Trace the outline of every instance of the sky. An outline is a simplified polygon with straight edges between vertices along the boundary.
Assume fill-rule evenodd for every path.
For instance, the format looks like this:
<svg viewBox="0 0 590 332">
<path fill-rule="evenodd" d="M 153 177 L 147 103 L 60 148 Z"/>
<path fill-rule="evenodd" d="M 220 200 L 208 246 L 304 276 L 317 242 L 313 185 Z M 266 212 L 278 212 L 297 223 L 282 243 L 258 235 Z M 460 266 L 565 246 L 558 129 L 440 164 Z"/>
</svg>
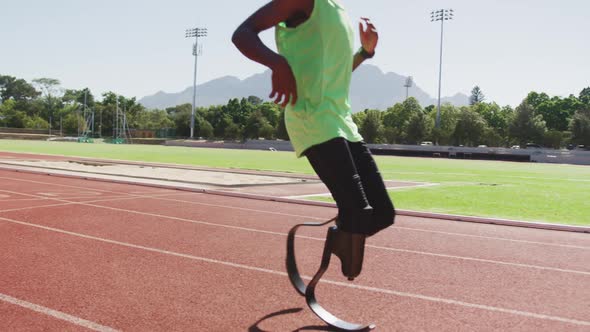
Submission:
<svg viewBox="0 0 590 332">
<path fill-rule="evenodd" d="M 29 80 L 44 77 L 59 79 L 63 88 L 78 89 L 89 87 L 96 96 L 110 90 L 128 97 L 141 97 L 161 91 L 178 93 L 193 84 L 192 39 L 184 38 L 185 29 L 202 26 L 208 29 L 208 37 L 201 39 L 204 54 L 199 58 L 198 83 L 225 76 L 235 76 L 242 79 L 265 70 L 263 66 L 252 62 L 241 55 L 230 41 L 233 31 L 249 15 L 268 1 L 262 0 L 171 0 L 165 1 L 141 0 L 52 0 L 0 0 L 0 75 L 10 75 Z M 383 71 L 414 77 L 415 83 L 432 96 L 436 96 L 438 91 L 440 23 L 430 23 L 430 11 L 442 8 L 453 8 L 456 20 L 445 22 L 442 95 L 468 94 L 475 85 L 480 86 L 488 101 L 494 101 L 502 105 L 517 105 L 532 91 L 545 92 L 552 96 L 578 95 L 583 88 L 590 86 L 590 44 L 588 34 L 590 30 L 590 0 L 419 0 L 409 1 L 387 0 L 340 0 L 347 9 L 355 30 L 361 15 L 371 18 L 379 31 L 380 39 L 376 57 L 367 62 L 378 66 Z M 274 48 L 274 33 L 271 29 L 262 34 L 263 41 Z"/>
</svg>

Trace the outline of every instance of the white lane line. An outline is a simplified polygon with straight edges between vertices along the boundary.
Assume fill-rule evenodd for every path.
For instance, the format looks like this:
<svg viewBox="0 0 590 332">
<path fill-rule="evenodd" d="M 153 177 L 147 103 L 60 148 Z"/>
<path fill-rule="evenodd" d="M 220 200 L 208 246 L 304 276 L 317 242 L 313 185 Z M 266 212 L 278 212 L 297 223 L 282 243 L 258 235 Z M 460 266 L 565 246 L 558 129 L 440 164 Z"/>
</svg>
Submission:
<svg viewBox="0 0 590 332">
<path fill-rule="evenodd" d="M 55 318 L 60 320 L 65 321 L 78 326 L 101 332 L 114 332 L 118 331 L 118 330 L 90 321 L 74 316 L 55 310 L 42 306 L 22 300 L 15 298 L 5 294 L 0 293 L 0 301 L 2 301 L 18 306 Z"/>
<path fill-rule="evenodd" d="M 459 256 L 440 254 L 428 252 L 399 249 L 389 247 L 370 245 L 366 245 L 366 247 L 381 250 L 400 252 L 437 257 L 460 260 L 491 264 L 495 264 L 522 268 L 526 268 L 550 271 L 586 275 L 590 275 L 590 272 L 533 265 L 475 258 L 469 257 Z M 93 202 L 74 202 L 72 204 L 93 207 L 121 212 L 137 214 L 145 216 L 155 217 L 161 219 L 166 219 L 215 227 L 221 227 L 236 230 L 287 237 L 287 233 L 268 231 L 251 228 L 208 222 L 164 215 L 132 210 L 92 204 Z M 323 242 L 326 239 L 303 236 L 297 236 L 299 238 Z"/>
<path fill-rule="evenodd" d="M 431 230 L 423 229 L 401 226 L 393 226 L 394 229 L 405 230 L 409 231 L 429 233 L 449 235 L 450 236 L 466 237 L 483 239 L 504 241 L 511 242 L 529 244 L 560 247 L 567 248 L 587 250 L 590 250 L 590 247 L 584 246 L 562 244 L 554 243 L 533 241 L 512 239 L 505 238 L 476 235 L 460 233 L 440 231 Z"/>
<path fill-rule="evenodd" d="M 0 210 L 0 213 L 11 212 L 19 211 L 30 210 L 36 208 L 56 207 L 63 206 L 71 205 L 74 203 L 57 203 L 55 204 L 39 205 L 35 206 L 27 207 L 16 208 Z"/>
<path fill-rule="evenodd" d="M 31 197 L 30 200 L 37 200 L 60 201 L 70 203 L 80 203 L 76 201 L 68 201 L 68 199 L 90 199 L 96 196 L 82 197 L 78 196 L 72 197 L 60 197 L 52 198 L 41 196 L 37 194 L 32 194 L 0 189 L 0 192 L 3 192 L 12 194 L 16 194 L 24 196 Z M 155 195 L 132 195 L 125 193 L 117 193 L 113 192 L 114 196 L 104 196 L 100 199 L 114 199 L 118 198 L 135 199 L 153 198 L 156 199 L 162 196 L 174 195 L 170 193 L 157 194 Z M 33 206 L 29 208 L 36 208 Z"/>
<path fill-rule="evenodd" d="M 40 197 L 39 200 L 58 201 L 64 202 L 62 203 L 50 204 L 44 205 L 40 205 L 24 207 L 9 209 L 0 210 L 0 213 L 9 212 L 19 211 L 30 210 L 38 208 L 44 208 L 64 206 L 73 205 L 84 203 L 94 203 L 105 202 L 118 201 L 139 199 L 148 198 L 157 198 L 157 196 L 132 196 L 126 195 L 124 196 L 120 196 L 104 197 L 100 199 L 79 202 L 75 201 L 69 201 L 65 198 L 61 199 L 53 198 L 46 198 Z M 20 195 L 31 196 L 35 197 L 35 195 L 29 194 L 22 194 Z M 5 192 L 9 192 L 11 191 L 1 190 L 0 191 Z M 167 193 L 163 195 L 168 195 Z M 35 200 L 34 198 L 30 200 Z M 88 197 L 84 199 L 88 199 Z"/>
<path fill-rule="evenodd" d="M 451 299 L 428 296 L 423 295 L 378 288 L 366 286 L 350 284 L 335 281 L 327 280 L 325 282 L 330 284 L 352 288 L 367 291 L 417 299 L 433 302 L 443 303 L 453 305 L 462 306 L 475 309 L 485 310 L 493 312 L 497 312 L 537 319 L 554 321 L 571 324 L 585 326 L 590 326 L 590 321 L 585 321 L 561 317 L 535 313 L 524 311 L 505 308 L 479 304 L 465 302 Z"/>
<path fill-rule="evenodd" d="M 108 202 L 113 200 L 107 199 L 99 200 L 87 202 L 73 202 L 63 201 L 66 203 L 44 206 L 46 207 L 74 205 L 88 206 L 98 208 L 147 216 L 184 222 L 209 226 L 226 228 L 234 230 L 244 231 L 285 237 L 289 234 L 278 232 L 268 231 L 252 228 L 229 225 L 202 221 L 183 218 L 132 210 L 92 204 L 93 203 Z M 590 272 L 526 264 L 476 258 L 470 257 L 450 255 L 419 251 L 372 245 L 366 245 L 366 247 L 375 249 L 395 252 L 399 252 L 458 260 L 470 261 L 489 264 L 496 264 L 500 265 L 541 270 L 584 275 L 590 275 Z M 303 236 L 297 236 L 298 238 L 316 241 L 323 241 L 326 239 Z M 120 198 L 113 201 L 137 199 L 135 197 L 129 197 L 127 198 Z M 29 208 L 18 208 L 20 209 L 5 210 L 0 212 L 7 212 L 27 209 Z"/>
<path fill-rule="evenodd" d="M 389 247 L 366 244 L 365 247 L 381 250 L 428 256 L 459 260 L 470 261 L 490 264 L 494 264 L 517 267 L 524 268 L 543 270 L 565 273 L 580 274 L 590 276 L 590 272 L 586 271 L 573 270 L 527 264 L 485 259 L 470 257 L 435 253 L 429 252 L 395 248 Z M 322 242 L 326 239 L 317 238 L 306 236 L 295 236 L 298 238 Z"/>
<path fill-rule="evenodd" d="M 499 312 L 531 318 L 554 321 L 571 324 L 585 326 L 590 326 L 590 321 L 585 321 L 555 316 L 534 313 L 530 312 L 466 302 L 445 298 L 435 297 L 374 287 L 344 283 L 326 279 L 322 279 L 321 282 L 337 286 L 362 290 L 372 292 L 422 300 L 432 302 L 454 305 L 495 312 Z M 72 232 L 50 227 L 0 217 L 0 219 L 7 222 L 27 226 L 78 237 L 115 245 L 183 258 L 241 269 L 266 273 L 286 277 L 287 273 L 279 271 L 230 262 L 186 254 L 128 243 Z M 304 276 L 304 279 L 311 280 L 310 276 Z"/>
<path fill-rule="evenodd" d="M 459 233 L 434 231 L 422 229 L 398 226 L 390 227 L 385 231 L 390 231 L 398 229 L 401 230 L 424 232 L 436 234 L 442 234 L 454 236 L 479 238 L 483 239 L 503 241 L 518 243 L 539 245 L 577 249 L 590 250 L 590 247 L 562 244 L 512 239 L 508 238 L 500 237 L 482 236 Z M 180 200 L 164 199 L 162 200 L 167 200 L 207 206 L 213 206 L 228 209 L 232 209 L 255 212 L 278 215 L 291 216 L 323 221 L 327 219 L 304 215 L 289 214 L 270 211 L 235 207 L 223 205 L 218 205 Z M 49 185 L 73 188 L 83 189 L 83 187 L 59 184 L 54 183 L 4 177 L 0 177 L 0 179 L 6 179 L 16 181 Z M 173 195 L 206 195 L 202 193 L 176 192 L 171 192 L 166 194 L 162 194 L 162 196 Z M 94 189 L 92 190 L 113 193 L 117 193 L 126 195 L 130 195 L 130 194 L 98 189 Z M 231 199 L 236 197 L 227 197 Z"/>
<path fill-rule="evenodd" d="M 583 179 L 565 178 L 558 178 L 536 177 L 515 176 L 509 175 L 505 175 L 497 174 L 498 177 L 505 178 L 523 179 L 532 180 L 544 181 L 545 180 L 566 181 L 579 182 L 590 182 L 590 180 Z M 380 173 L 387 174 L 402 174 L 423 175 L 432 175 L 432 172 L 420 172 L 398 171 L 383 171 Z M 438 173 L 435 174 L 440 175 L 467 176 L 472 177 L 480 177 L 482 174 L 472 173 L 450 173 L 452 172 Z"/>
<path fill-rule="evenodd" d="M 88 190 L 88 187 L 77 186 L 60 184 L 56 183 L 30 180 L 15 178 L 4 177 L 0 177 L 0 179 L 10 180 L 20 182 L 40 184 L 60 187 L 69 188 L 73 188 L 77 189 Z M 106 190 L 102 189 L 92 188 L 92 191 L 107 193 L 121 194 L 128 195 L 132 196 L 134 194 L 120 192 L 111 190 Z M 124 184 L 112 183 L 115 185 L 129 186 L 133 186 L 133 184 Z M 170 189 L 170 193 L 174 193 L 174 190 Z M 75 180 L 74 178 L 69 180 Z M 199 194 L 198 192 L 194 194 Z M 164 191 L 165 189 L 161 189 Z"/>
<path fill-rule="evenodd" d="M 388 191 L 394 191 L 407 190 L 426 187 L 440 186 L 440 184 L 436 183 L 421 183 L 423 184 L 418 184 L 409 186 L 393 187 L 386 187 L 387 192 Z M 286 196 L 282 198 L 295 199 L 303 199 L 313 197 L 330 197 L 333 195 L 330 193 L 319 193 L 315 194 L 311 194 L 292 196 Z"/>
<path fill-rule="evenodd" d="M 590 272 L 567 269 L 548 267 L 528 264 L 516 263 L 494 260 L 476 258 L 470 257 L 442 254 L 420 251 L 393 248 L 380 246 L 366 245 L 366 247 L 383 250 L 390 251 L 399 252 L 443 258 L 452 259 L 485 263 L 502 265 L 525 268 L 544 270 L 565 273 L 569 273 L 585 275 L 590 276 Z"/>
<path fill-rule="evenodd" d="M 448 235 L 452 236 L 469 237 L 491 240 L 507 241 L 517 243 L 541 245 L 577 249 L 590 250 L 590 247 L 542 242 L 521 240 L 497 237 L 474 235 L 458 233 L 438 231 L 407 227 L 395 225 L 387 230 L 388 231 L 404 230 Z M 301 218 L 309 220 L 315 220 L 324 221 L 329 218 L 322 218 L 306 215 L 283 213 L 257 209 L 244 208 L 232 206 L 206 203 L 195 201 L 188 201 L 181 199 L 174 199 L 162 197 L 156 197 L 152 199 L 197 205 L 237 210 L 260 213 L 264 214 L 285 216 Z M 161 196 L 168 196 L 165 194 Z"/>
<path fill-rule="evenodd" d="M 47 198 L 43 197 L 45 198 L 22 198 L 6 199 L 2 199 L 1 198 L 0 203 L 11 202 L 31 201 L 47 200 Z"/>
<path fill-rule="evenodd" d="M 193 205 L 198 205 L 202 206 L 215 207 L 225 209 L 230 209 L 234 210 L 251 212 L 255 212 L 263 214 L 275 215 L 293 217 L 303 218 L 307 220 L 314 220 L 325 221 L 329 218 L 322 218 L 305 215 L 294 214 L 271 211 L 265 210 L 246 208 L 225 205 L 206 203 L 194 201 L 188 201 L 180 199 L 167 198 L 163 197 L 155 197 L 154 200 L 160 200 L 181 203 L 187 203 Z M 165 194 L 161 196 L 166 196 Z"/>
</svg>

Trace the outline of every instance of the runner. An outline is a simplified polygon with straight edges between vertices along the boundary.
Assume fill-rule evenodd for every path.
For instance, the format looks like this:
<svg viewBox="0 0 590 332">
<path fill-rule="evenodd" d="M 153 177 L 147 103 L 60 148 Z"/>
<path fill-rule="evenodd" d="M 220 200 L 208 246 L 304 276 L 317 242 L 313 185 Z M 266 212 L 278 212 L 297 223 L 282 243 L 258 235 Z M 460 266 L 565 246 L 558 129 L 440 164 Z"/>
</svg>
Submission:
<svg viewBox="0 0 590 332">
<path fill-rule="evenodd" d="M 359 24 L 361 49 L 354 53 L 354 33 L 346 13 L 338 0 L 275 0 L 263 6 L 238 27 L 233 36 L 234 45 L 247 57 L 270 68 L 272 72 L 272 92 L 270 97 L 286 108 L 285 121 L 289 136 L 298 157 L 306 156 L 315 171 L 331 192 L 339 208 L 337 224 L 341 232 L 370 236 L 393 224 L 395 211 L 375 162 L 352 118 L 349 96 L 351 73 L 365 60 L 374 56 L 379 34 L 369 19 L 365 18 Z M 275 53 L 262 43 L 258 34 L 275 26 L 277 48 L 280 54 Z"/>
</svg>

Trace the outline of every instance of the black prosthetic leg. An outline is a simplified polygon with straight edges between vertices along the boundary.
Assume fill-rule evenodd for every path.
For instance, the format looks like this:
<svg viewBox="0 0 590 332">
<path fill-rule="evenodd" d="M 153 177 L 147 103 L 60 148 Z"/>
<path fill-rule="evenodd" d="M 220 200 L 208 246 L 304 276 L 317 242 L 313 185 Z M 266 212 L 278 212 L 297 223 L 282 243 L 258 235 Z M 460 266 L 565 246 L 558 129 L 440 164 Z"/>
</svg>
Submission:
<svg viewBox="0 0 590 332">
<path fill-rule="evenodd" d="M 306 286 L 301 277 L 297 267 L 294 246 L 295 235 L 299 227 L 304 226 L 308 226 L 317 227 L 326 225 L 336 220 L 335 218 L 323 223 L 309 223 L 297 225 L 292 228 L 288 235 L 287 246 L 287 257 L 286 262 L 288 274 L 291 282 L 299 294 L 305 296 L 307 304 L 310 308 L 318 317 L 329 325 L 343 331 L 368 331 L 373 329 L 376 325 L 363 325 L 346 322 L 336 317 L 321 306 L 317 301 L 315 295 L 315 289 L 320 279 L 328 268 L 332 254 L 336 255 L 341 261 L 343 274 L 350 280 L 354 280 L 361 272 L 364 254 L 364 248 L 366 235 L 340 231 L 337 226 L 332 226 L 328 230 L 321 263 L 320 267 L 308 285 Z"/>
</svg>

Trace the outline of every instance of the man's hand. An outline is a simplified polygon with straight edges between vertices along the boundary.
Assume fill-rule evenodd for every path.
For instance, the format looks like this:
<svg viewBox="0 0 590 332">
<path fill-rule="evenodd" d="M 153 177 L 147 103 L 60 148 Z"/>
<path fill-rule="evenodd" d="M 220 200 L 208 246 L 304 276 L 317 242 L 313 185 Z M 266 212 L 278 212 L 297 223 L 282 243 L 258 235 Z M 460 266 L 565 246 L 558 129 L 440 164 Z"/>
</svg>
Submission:
<svg viewBox="0 0 590 332">
<path fill-rule="evenodd" d="M 241 52 L 250 59 L 268 67 L 272 70 L 272 92 L 269 98 L 276 99 L 275 103 L 285 106 L 290 103 L 295 104 L 297 100 L 297 95 L 296 82 L 292 70 L 285 58 L 276 53 L 263 44 L 258 34 L 263 31 L 275 26 L 281 22 L 286 22 L 289 18 L 302 13 L 309 15 L 313 11 L 314 5 L 314 0 L 274 0 L 269 2 L 249 17 L 237 28 L 232 37 L 232 41 Z"/>
<path fill-rule="evenodd" d="M 294 106 L 298 98 L 297 93 L 296 80 L 289 64 L 282 56 L 278 59 L 281 59 L 271 66 L 272 74 L 272 91 L 269 98 L 274 99 L 276 104 L 279 104 L 283 107 L 287 106 L 290 102 Z"/>
<path fill-rule="evenodd" d="M 359 22 L 359 30 L 360 34 L 361 44 L 364 50 L 370 54 L 373 54 L 377 45 L 379 36 L 375 27 L 368 18 L 363 17 L 362 19 L 366 25 L 366 30 L 363 25 L 363 22 Z"/>
</svg>

